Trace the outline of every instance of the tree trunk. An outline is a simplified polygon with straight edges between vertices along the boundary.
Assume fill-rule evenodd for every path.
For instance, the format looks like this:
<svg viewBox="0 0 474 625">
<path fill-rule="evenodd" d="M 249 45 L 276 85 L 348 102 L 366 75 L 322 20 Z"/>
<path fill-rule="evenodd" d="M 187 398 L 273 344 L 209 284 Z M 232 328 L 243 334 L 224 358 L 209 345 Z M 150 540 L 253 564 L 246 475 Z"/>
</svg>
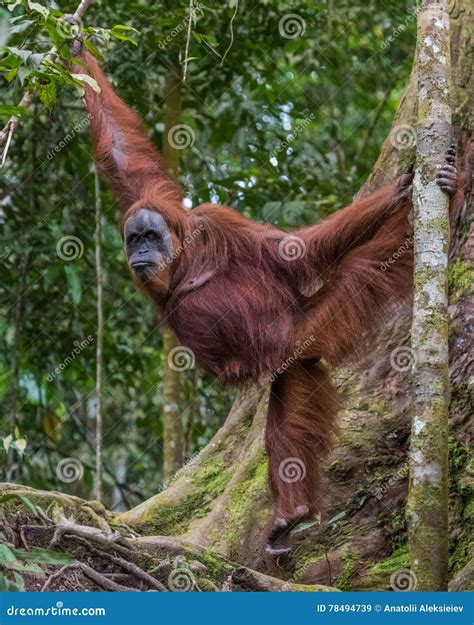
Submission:
<svg viewBox="0 0 474 625">
<path fill-rule="evenodd" d="M 451 111 L 450 32 L 447 0 L 439 2 L 421 0 L 418 6 L 418 120 L 416 172 L 413 187 L 414 211 L 414 301 L 412 331 L 412 353 L 414 364 L 413 392 L 414 408 L 410 447 L 410 474 L 407 510 L 411 568 L 419 590 L 429 591 L 447 591 L 448 575 L 448 422 L 449 400 L 448 345 L 448 278 L 449 210 L 448 197 L 435 182 L 437 166 L 443 164 L 446 151 L 451 143 Z"/>
<path fill-rule="evenodd" d="M 412 404 L 410 379 L 406 372 L 391 367 L 393 349 L 408 344 L 411 312 L 409 305 L 396 308 L 371 352 L 363 356 L 358 366 L 336 372 L 335 379 L 346 405 L 340 416 L 340 435 L 323 471 L 321 523 L 294 534 L 294 571 L 283 586 L 255 573 L 264 571 L 260 541 L 270 507 L 266 483 L 266 461 L 263 442 L 267 396 L 265 387 L 241 389 L 225 423 L 201 453 L 175 475 L 168 488 L 130 511 L 112 516 L 96 503 L 15 486 L 4 486 L 4 491 L 12 496 L 5 505 L 10 537 L 16 522 L 11 516 L 31 517 L 31 512 L 17 496 L 26 495 L 47 514 L 53 525 L 26 531 L 25 538 L 33 544 L 45 544 L 58 526 L 55 547 L 72 553 L 82 563 L 85 555 L 97 571 L 110 571 L 110 565 L 96 555 L 97 549 L 128 559 L 172 589 L 174 572 L 186 566 L 192 577 L 188 589 L 257 589 L 303 590 L 298 584 L 321 584 L 311 590 L 342 589 L 401 590 L 415 587 L 409 566 L 405 518 L 408 466 L 407 458 Z M 473 158 L 466 119 L 473 107 L 472 74 L 469 69 L 469 43 L 474 38 L 471 0 L 458 0 L 451 14 L 454 112 L 454 134 L 458 149 L 458 169 L 464 173 L 464 198 L 455 204 L 451 213 L 449 337 L 450 411 L 450 577 L 453 589 L 467 589 L 472 584 L 473 554 L 469 547 L 472 524 L 472 483 L 468 475 L 470 402 L 468 384 L 474 373 L 472 347 L 467 344 L 473 313 L 471 262 L 474 256 L 474 232 L 468 228 L 472 199 Z M 414 148 L 393 140 L 399 126 L 416 127 L 416 71 L 413 72 L 392 129 L 370 178 L 362 190 L 362 194 L 392 179 L 414 159 Z M 89 539 L 95 551 L 79 541 L 81 529 L 65 527 L 64 516 L 80 524 L 101 528 L 107 537 Z M 107 533 L 107 527 L 119 529 L 126 542 L 126 547 Z M 123 564 L 115 561 L 114 571 L 126 577 L 119 583 L 128 585 Z M 67 574 L 57 582 L 68 587 Z M 150 581 L 140 573 L 145 589 Z M 41 522 L 32 518 L 30 526 Z M 90 587 L 101 588 L 96 581 Z"/>
</svg>

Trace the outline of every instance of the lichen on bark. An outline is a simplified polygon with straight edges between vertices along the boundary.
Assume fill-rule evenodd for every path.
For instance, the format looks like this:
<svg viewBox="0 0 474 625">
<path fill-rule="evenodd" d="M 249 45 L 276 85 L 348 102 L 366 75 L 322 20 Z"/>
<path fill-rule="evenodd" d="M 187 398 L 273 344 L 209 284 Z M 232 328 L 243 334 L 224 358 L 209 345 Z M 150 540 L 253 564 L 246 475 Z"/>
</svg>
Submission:
<svg viewBox="0 0 474 625">
<path fill-rule="evenodd" d="M 448 422 L 449 405 L 447 282 L 449 235 L 448 196 L 436 185 L 436 168 L 443 163 L 445 153 L 451 142 L 450 26 L 447 1 L 420 0 L 418 5 L 417 24 L 418 101 L 416 170 L 413 186 L 414 214 L 414 297 L 412 331 L 412 346 L 414 363 L 413 388 L 413 420 L 410 445 L 410 481 L 406 515 L 408 524 L 411 568 L 416 578 L 418 590 L 446 590 L 448 570 Z"/>
</svg>

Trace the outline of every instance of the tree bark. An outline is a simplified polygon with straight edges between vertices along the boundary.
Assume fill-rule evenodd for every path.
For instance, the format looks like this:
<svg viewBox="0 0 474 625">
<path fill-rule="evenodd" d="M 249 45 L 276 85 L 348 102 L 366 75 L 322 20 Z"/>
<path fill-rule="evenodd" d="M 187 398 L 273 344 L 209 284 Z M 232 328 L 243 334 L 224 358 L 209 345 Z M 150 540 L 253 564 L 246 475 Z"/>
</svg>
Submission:
<svg viewBox="0 0 474 625">
<path fill-rule="evenodd" d="M 410 565 L 415 577 L 418 590 L 431 591 L 447 590 L 448 576 L 448 424 L 449 402 L 448 345 L 448 262 L 449 236 L 449 198 L 435 182 L 437 167 L 443 164 L 446 151 L 451 143 L 451 115 L 450 28 L 447 1 L 420 0 L 417 13 L 418 85 L 418 118 L 416 171 L 413 186 L 414 214 L 414 300 L 412 330 L 412 354 L 414 362 L 413 396 L 414 414 L 411 431 L 409 492 L 407 506 L 410 553 Z"/>
</svg>

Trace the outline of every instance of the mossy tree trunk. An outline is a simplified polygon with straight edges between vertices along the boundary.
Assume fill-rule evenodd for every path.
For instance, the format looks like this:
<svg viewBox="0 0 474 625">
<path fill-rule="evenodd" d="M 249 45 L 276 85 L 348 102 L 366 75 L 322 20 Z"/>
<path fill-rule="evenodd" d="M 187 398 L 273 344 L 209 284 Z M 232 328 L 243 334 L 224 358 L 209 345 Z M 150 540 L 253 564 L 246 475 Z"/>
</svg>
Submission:
<svg viewBox="0 0 474 625">
<path fill-rule="evenodd" d="M 184 457 L 184 447 L 182 414 L 180 404 L 181 394 L 180 373 L 174 364 L 173 351 L 178 347 L 176 338 L 173 332 L 167 328 L 163 328 L 163 390 L 162 395 L 163 417 L 163 481 L 165 485 L 182 465 Z M 173 68 L 169 70 L 166 86 L 164 102 L 164 119 L 163 154 L 167 164 L 173 176 L 178 180 L 179 174 L 179 152 L 175 144 L 170 138 L 173 133 L 173 128 L 179 124 L 181 113 L 181 94 L 182 84 L 180 68 Z"/>
<path fill-rule="evenodd" d="M 446 591 L 448 580 L 448 424 L 449 400 L 448 345 L 448 276 L 449 214 L 448 197 L 435 182 L 437 167 L 444 164 L 445 154 L 451 143 L 451 110 L 450 27 L 447 1 L 419 0 L 417 24 L 418 91 L 418 118 L 416 170 L 413 187 L 414 211 L 414 300 L 412 330 L 412 345 L 414 365 L 413 387 L 414 413 L 411 431 L 410 454 L 410 475 L 407 516 L 409 535 L 411 569 L 416 577 L 418 590 Z"/>
</svg>

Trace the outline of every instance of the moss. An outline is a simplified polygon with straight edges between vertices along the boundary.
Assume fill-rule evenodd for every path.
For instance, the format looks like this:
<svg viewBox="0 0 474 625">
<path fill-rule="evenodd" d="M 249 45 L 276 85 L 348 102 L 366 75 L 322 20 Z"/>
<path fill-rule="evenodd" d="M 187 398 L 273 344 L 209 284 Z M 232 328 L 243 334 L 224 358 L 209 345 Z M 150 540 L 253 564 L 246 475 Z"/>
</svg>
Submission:
<svg viewBox="0 0 474 625">
<path fill-rule="evenodd" d="M 473 458 L 469 447 L 451 437 L 449 441 L 450 495 L 450 524 L 453 530 L 450 537 L 449 550 L 449 567 L 450 577 L 453 577 L 466 566 L 473 556 L 474 546 L 472 539 L 474 532 L 474 484 L 472 478 L 472 468 Z"/>
<path fill-rule="evenodd" d="M 224 461 L 217 461 L 211 458 L 207 460 L 191 479 L 192 483 L 202 490 L 206 494 L 215 497 L 223 492 L 231 476 L 230 471 L 225 466 Z"/>
<path fill-rule="evenodd" d="M 247 469 L 247 474 L 243 476 L 241 481 L 235 489 L 230 493 L 230 500 L 226 510 L 229 516 L 229 521 L 227 527 L 227 541 L 229 545 L 231 554 L 239 542 L 242 538 L 241 528 L 246 525 L 247 516 L 249 512 L 248 507 L 248 502 L 254 502 L 258 493 L 265 491 L 267 482 L 267 475 L 268 471 L 266 458 L 263 449 L 255 465 Z"/>
<path fill-rule="evenodd" d="M 390 575 L 397 570 L 401 568 L 405 568 L 409 566 L 409 555 L 408 544 L 400 547 L 387 558 L 375 564 L 369 571 L 370 576 L 384 576 Z"/>
<path fill-rule="evenodd" d="M 369 564 L 369 567 L 362 580 L 358 584 L 357 590 L 384 591 L 390 589 L 390 578 L 392 574 L 401 569 L 405 569 L 409 567 L 409 548 L 406 543 L 402 546 L 398 547 L 388 556 L 384 559 L 378 562 Z"/>
<path fill-rule="evenodd" d="M 218 591 L 218 587 L 212 582 L 208 579 L 207 578 L 199 577 L 197 580 L 196 584 L 200 591 L 205 592 L 214 592 Z"/>
<path fill-rule="evenodd" d="M 337 581 L 337 586 L 339 590 L 344 591 L 348 591 L 352 589 L 352 580 L 356 570 L 357 556 L 356 552 L 350 550 L 346 550 L 342 555 L 343 566 L 343 570 Z"/>
<path fill-rule="evenodd" d="M 145 517 L 142 529 L 148 534 L 153 533 L 165 535 L 180 535 L 185 533 L 193 519 L 204 517 L 210 510 L 213 502 L 224 490 L 231 476 L 230 470 L 226 469 L 223 462 L 210 459 L 200 467 L 192 477 L 191 482 L 195 488 L 192 493 L 176 504 L 172 502 L 164 502 L 163 506 L 159 505 L 149 511 Z"/>
<path fill-rule="evenodd" d="M 301 543 L 310 548 L 307 553 L 303 554 L 298 549 L 298 553 L 295 556 L 295 569 L 291 579 L 292 582 L 299 583 L 303 583 L 310 568 L 318 564 L 323 560 L 325 560 L 325 547 L 322 545 L 313 545 L 306 543 Z"/>
<path fill-rule="evenodd" d="M 474 283 L 474 270 L 469 262 L 459 261 L 449 266 L 448 273 L 449 295 L 451 299 L 459 300 L 462 296 L 469 294 L 472 290 L 472 286 Z"/>
<path fill-rule="evenodd" d="M 227 561 L 220 557 L 210 550 L 206 549 L 199 556 L 199 560 L 206 568 L 209 572 L 210 576 L 215 580 L 220 579 L 228 573 L 231 566 Z"/>
</svg>

